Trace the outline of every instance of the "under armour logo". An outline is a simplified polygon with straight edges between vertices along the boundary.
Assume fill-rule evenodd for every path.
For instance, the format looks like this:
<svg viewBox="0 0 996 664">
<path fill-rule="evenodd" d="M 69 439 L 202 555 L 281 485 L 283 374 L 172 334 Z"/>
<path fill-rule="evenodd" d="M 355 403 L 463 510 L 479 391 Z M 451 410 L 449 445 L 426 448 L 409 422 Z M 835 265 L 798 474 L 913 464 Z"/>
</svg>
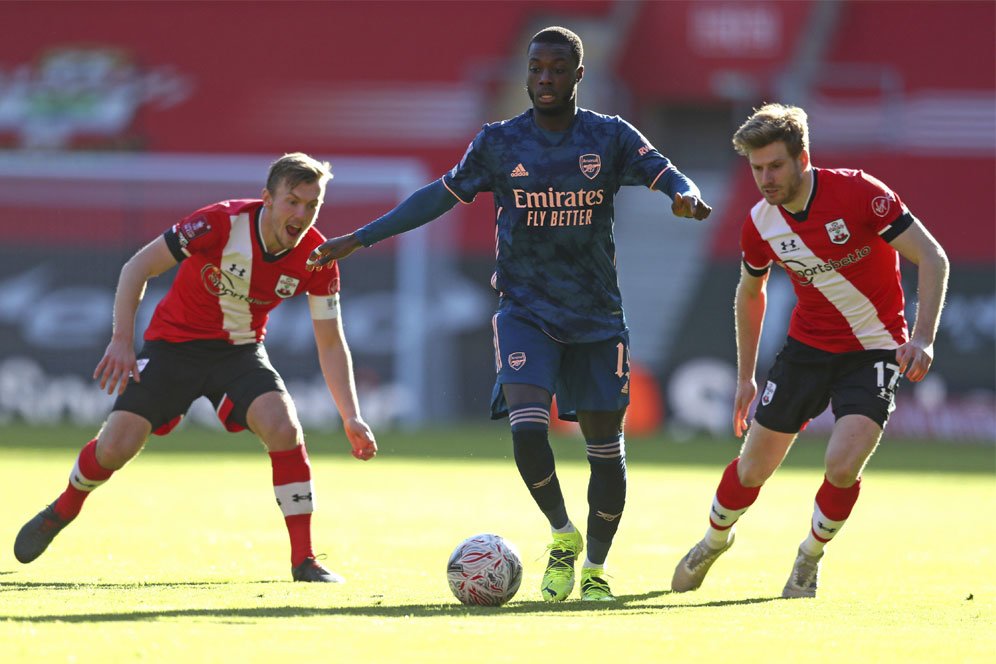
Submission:
<svg viewBox="0 0 996 664">
<path fill-rule="evenodd" d="M 228 270 L 230 273 L 242 278 L 245 276 L 246 268 L 240 267 L 236 264 L 232 263 Z"/>
<path fill-rule="evenodd" d="M 101 482 L 97 482 L 91 481 L 85 478 L 78 473 L 74 473 L 72 481 L 79 489 L 86 491 L 91 491 L 101 484 Z"/>
<path fill-rule="evenodd" d="M 780 241 L 781 249 L 784 252 L 788 252 L 797 250 L 799 248 L 796 244 L 796 239 L 791 239 L 786 241 Z"/>
<path fill-rule="evenodd" d="M 292 499 L 295 503 L 307 500 L 308 501 L 312 501 L 312 493 L 304 494 L 296 494 L 296 493 L 292 495 Z"/>
</svg>

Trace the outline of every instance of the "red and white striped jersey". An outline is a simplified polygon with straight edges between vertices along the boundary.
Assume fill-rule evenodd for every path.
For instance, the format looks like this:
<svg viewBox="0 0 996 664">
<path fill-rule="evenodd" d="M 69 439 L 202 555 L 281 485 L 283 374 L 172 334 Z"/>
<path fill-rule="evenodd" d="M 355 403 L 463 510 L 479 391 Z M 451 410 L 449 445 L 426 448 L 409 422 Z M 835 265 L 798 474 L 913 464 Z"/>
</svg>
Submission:
<svg viewBox="0 0 996 664">
<path fill-rule="evenodd" d="M 316 271 L 306 270 L 306 261 L 311 251 L 326 239 L 312 226 L 295 248 L 278 255 L 266 254 L 260 234 L 259 220 L 262 200 L 225 200 L 198 210 L 176 224 L 164 234 L 168 246 L 180 265 L 172 286 L 159 303 L 144 336 L 145 340 L 180 342 L 203 339 L 224 339 L 233 344 L 255 343 L 263 340 L 269 312 L 286 299 L 302 293 L 338 300 L 340 286 L 338 265 Z"/>
<path fill-rule="evenodd" d="M 858 170 L 813 168 L 813 191 L 805 210 L 795 215 L 761 200 L 752 210 L 742 229 L 741 242 L 745 267 L 759 277 L 773 262 L 783 267 L 791 277 L 797 298 L 790 322 L 788 335 L 808 345 L 831 352 L 847 352 L 871 349 L 894 349 L 908 340 L 898 253 L 888 242 L 909 226 L 913 219 L 898 196 L 878 180 Z"/>
</svg>

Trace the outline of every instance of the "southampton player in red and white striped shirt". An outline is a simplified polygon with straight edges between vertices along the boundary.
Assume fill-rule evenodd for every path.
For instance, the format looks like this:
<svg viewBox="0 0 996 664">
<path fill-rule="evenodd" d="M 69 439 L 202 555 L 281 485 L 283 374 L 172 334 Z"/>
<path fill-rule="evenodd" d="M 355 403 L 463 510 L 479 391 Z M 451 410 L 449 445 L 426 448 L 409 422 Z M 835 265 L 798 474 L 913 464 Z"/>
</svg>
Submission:
<svg viewBox="0 0 996 664">
<path fill-rule="evenodd" d="M 948 261 L 940 246 L 889 187 L 861 171 L 821 169 L 811 166 L 806 113 L 797 107 L 769 104 L 756 111 L 733 135 L 735 150 L 747 157 L 763 199 L 753 207 L 742 229 L 743 264 L 736 299 L 738 378 L 733 421 L 736 436 L 747 435 L 739 457 L 726 466 L 712 504 L 706 536 L 678 564 L 671 584 L 680 593 L 698 588 L 714 561 L 734 544 L 734 524 L 756 499 L 764 482 L 776 471 L 801 429 L 830 404 L 836 421 L 827 447 L 825 477 L 816 495 L 811 525 L 797 555 L 782 597 L 815 597 L 824 546 L 837 534 L 857 502 L 863 468 L 876 447 L 893 406 L 900 377 L 919 382 L 929 370 L 948 277 Z M 782 266 L 791 277 L 797 298 L 786 343 L 769 372 L 750 428 L 746 418 L 759 389 L 755 381 L 756 361 L 766 303 L 766 284 L 771 264 Z M 900 275 L 900 255 L 918 266 L 917 313 L 912 334 L 908 334 Z"/>
<path fill-rule="evenodd" d="M 376 441 L 360 414 L 350 354 L 340 318 L 338 268 L 316 273 L 306 268 L 307 257 L 326 238 L 313 226 L 323 201 L 326 183 L 332 176 L 329 165 L 301 153 L 286 154 L 272 164 L 261 199 L 226 201 L 197 210 L 136 253 L 122 268 L 115 299 L 113 335 L 94 375 L 109 393 L 119 393 L 111 413 L 95 439 L 83 447 L 64 493 L 21 528 L 15 542 L 15 555 L 23 564 L 38 558 L 60 531 L 80 513 L 85 497 L 141 451 L 150 433 L 165 435 L 179 422 L 195 399 L 206 396 L 229 431 L 251 430 L 264 444 L 271 459 L 274 493 L 285 518 L 291 544 L 292 577 L 295 581 L 338 582 L 342 579 L 316 562 L 312 549 L 310 523 L 315 498 L 302 429 L 282 379 L 270 363 L 262 343 L 269 312 L 290 297 L 307 293 L 322 374 L 341 415 L 354 458 L 367 461 L 377 453 Z M 180 264 L 172 286 L 156 308 L 138 357 L 134 351 L 135 315 L 148 280 Z"/>
</svg>

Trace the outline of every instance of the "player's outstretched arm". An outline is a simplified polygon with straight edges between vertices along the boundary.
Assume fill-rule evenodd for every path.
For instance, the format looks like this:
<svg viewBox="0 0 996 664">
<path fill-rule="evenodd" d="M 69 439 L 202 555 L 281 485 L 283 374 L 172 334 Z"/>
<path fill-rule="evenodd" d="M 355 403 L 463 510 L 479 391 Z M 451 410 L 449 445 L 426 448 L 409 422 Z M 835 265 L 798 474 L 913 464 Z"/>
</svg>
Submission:
<svg viewBox="0 0 996 664">
<path fill-rule="evenodd" d="M 137 309 L 145 291 L 147 281 L 176 265 L 177 261 L 170 251 L 163 236 L 159 236 L 140 250 L 125 263 L 120 274 L 114 301 L 112 337 L 92 376 L 108 394 L 123 393 L 128 383 L 129 377 L 133 377 L 136 382 L 140 382 L 140 375 L 134 349 L 134 330 Z"/>
<path fill-rule="evenodd" d="M 454 194 L 449 191 L 440 179 L 416 191 L 391 211 L 349 235 L 327 241 L 313 252 L 308 261 L 308 269 L 319 269 L 335 259 L 347 256 L 361 246 L 368 247 L 380 241 L 408 231 L 423 225 L 437 218 L 455 206 L 458 201 Z"/>
<path fill-rule="evenodd" d="M 328 239 L 320 245 L 309 255 L 306 265 L 307 269 L 311 271 L 322 269 L 333 261 L 346 257 L 364 245 L 353 234 Z"/>
<path fill-rule="evenodd" d="M 949 270 L 949 262 L 943 249 L 919 221 L 915 222 L 889 243 L 903 256 L 918 266 L 917 308 L 915 322 L 909 341 L 897 349 L 897 365 L 909 381 L 918 382 L 926 376 L 931 366 L 934 353 L 933 346 L 946 292 Z"/>
<path fill-rule="evenodd" d="M 692 194 L 675 193 L 672 204 L 672 213 L 676 216 L 686 218 L 693 218 L 697 220 L 704 220 L 710 215 L 712 208 L 704 201 L 697 196 Z"/>
</svg>

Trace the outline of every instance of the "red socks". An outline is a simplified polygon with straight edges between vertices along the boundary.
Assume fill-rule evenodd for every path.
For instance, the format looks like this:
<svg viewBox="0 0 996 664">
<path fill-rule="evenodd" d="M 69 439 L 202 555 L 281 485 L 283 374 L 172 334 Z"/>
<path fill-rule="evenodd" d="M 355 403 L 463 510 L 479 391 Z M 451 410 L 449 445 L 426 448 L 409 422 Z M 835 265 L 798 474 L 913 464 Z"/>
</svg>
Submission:
<svg viewBox="0 0 996 664">
<path fill-rule="evenodd" d="M 739 461 L 739 456 L 726 467 L 716 492 L 713 509 L 710 515 L 710 522 L 713 527 L 720 530 L 725 530 L 732 526 L 747 508 L 755 502 L 760 492 L 761 487 L 746 487 L 741 484 L 738 475 L 737 469 Z"/>
<path fill-rule="evenodd" d="M 114 471 L 103 468 L 97 461 L 95 452 L 97 440 L 93 439 L 82 448 L 72 472 L 66 488 L 53 505 L 54 511 L 63 519 L 67 521 L 74 519 L 80 513 L 84 501 L 91 492 L 110 478 Z"/>
<path fill-rule="evenodd" d="M 845 488 L 835 487 L 824 477 L 824 481 L 816 495 L 811 534 L 814 539 L 824 544 L 835 536 L 849 516 L 859 496 L 861 481 L 860 477 L 851 487 Z"/>
<path fill-rule="evenodd" d="M 279 506 L 284 515 L 291 543 L 291 559 L 293 567 L 299 565 L 305 558 L 314 557 L 311 540 L 311 516 L 314 505 L 309 461 L 304 445 L 299 445 L 292 450 L 269 453 L 272 466 L 274 492 Z"/>
</svg>

